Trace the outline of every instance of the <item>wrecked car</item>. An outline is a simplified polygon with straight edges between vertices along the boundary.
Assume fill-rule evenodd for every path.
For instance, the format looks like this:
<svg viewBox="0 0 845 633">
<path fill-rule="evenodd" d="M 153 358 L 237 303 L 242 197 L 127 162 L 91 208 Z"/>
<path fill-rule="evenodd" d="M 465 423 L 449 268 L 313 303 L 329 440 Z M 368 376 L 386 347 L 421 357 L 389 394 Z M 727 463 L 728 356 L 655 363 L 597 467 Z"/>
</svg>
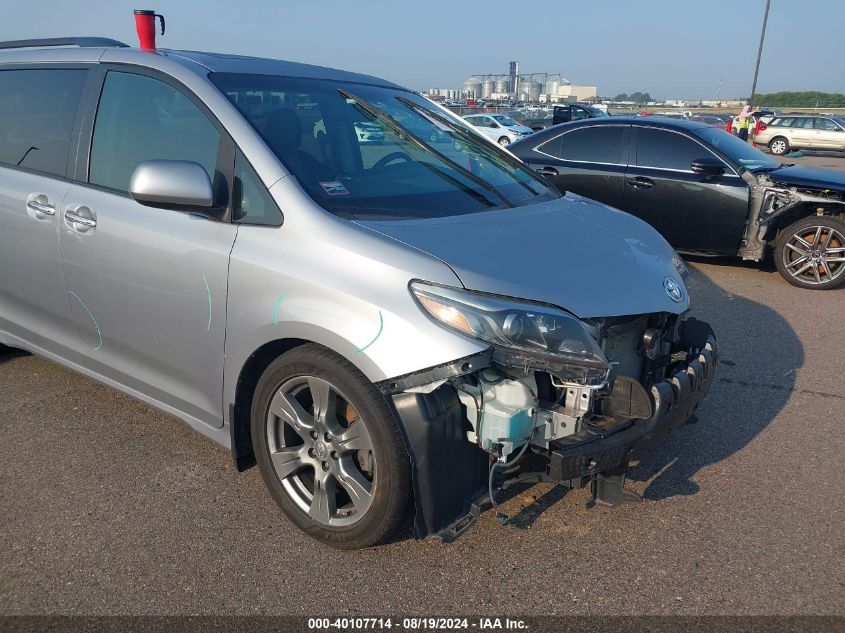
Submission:
<svg viewBox="0 0 845 633">
<path fill-rule="evenodd" d="M 449 112 L 408 90 L 374 77 L 289 62 L 183 51 L 141 52 L 109 39 L 50 40 L 0 46 L 0 90 L 4 119 L 13 131 L 0 144 L 0 253 L 13 273 L 0 276 L 0 343 L 33 351 L 165 411 L 228 448 L 239 471 L 257 464 L 271 495 L 293 523 L 322 542 L 349 549 L 387 540 L 412 509 L 416 536 L 447 541 L 460 534 L 501 490 L 525 475 L 574 487 L 590 486 L 596 502 L 616 504 L 636 497 L 623 487 L 628 462 L 688 420 L 711 386 L 717 362 L 716 338 L 708 325 L 690 317 L 685 263 L 654 229 L 633 216 L 556 188 Z M 377 144 L 361 139 L 361 122 L 384 138 Z M 527 454 L 541 465 L 533 474 L 520 471 Z M 46 118 L 64 132 L 47 136 Z"/>
<path fill-rule="evenodd" d="M 845 172 L 817 167 L 785 165 L 721 129 L 703 123 L 657 117 L 611 117 L 567 124 L 548 129 L 509 146 L 511 151 L 559 187 L 622 209 L 652 224 L 679 252 L 740 257 L 745 260 L 761 261 L 772 252 L 777 269 L 787 282 L 805 289 L 832 289 L 845 283 Z"/>
</svg>

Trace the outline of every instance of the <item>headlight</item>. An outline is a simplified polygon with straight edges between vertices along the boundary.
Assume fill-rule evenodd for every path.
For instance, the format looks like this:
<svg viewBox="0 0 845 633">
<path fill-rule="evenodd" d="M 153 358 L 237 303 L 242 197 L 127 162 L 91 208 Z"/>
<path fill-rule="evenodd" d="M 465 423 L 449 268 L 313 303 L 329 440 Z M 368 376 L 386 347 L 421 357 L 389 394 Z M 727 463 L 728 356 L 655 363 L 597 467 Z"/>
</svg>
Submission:
<svg viewBox="0 0 845 633">
<path fill-rule="evenodd" d="M 689 276 L 689 271 L 683 259 L 682 259 L 676 252 L 672 258 L 672 263 L 678 273 L 679 273 L 683 280 L 686 280 Z"/>
<path fill-rule="evenodd" d="M 604 385 L 609 371 L 609 363 L 596 342 L 577 318 L 565 312 L 550 307 L 483 295 L 458 289 L 435 286 L 420 282 L 412 282 L 411 289 L 422 308 L 438 322 L 465 335 L 490 343 L 494 346 L 494 358 L 502 364 L 513 367 L 522 367 L 552 372 L 565 382 L 590 386 Z"/>
</svg>

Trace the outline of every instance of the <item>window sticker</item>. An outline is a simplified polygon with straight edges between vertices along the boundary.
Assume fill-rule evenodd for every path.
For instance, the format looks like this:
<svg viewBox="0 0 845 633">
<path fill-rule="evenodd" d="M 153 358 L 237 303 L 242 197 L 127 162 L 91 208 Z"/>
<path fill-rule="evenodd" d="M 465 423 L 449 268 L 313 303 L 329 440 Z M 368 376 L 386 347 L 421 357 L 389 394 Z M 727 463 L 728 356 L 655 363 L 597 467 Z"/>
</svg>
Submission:
<svg viewBox="0 0 845 633">
<path fill-rule="evenodd" d="M 321 180 L 320 184 L 326 193 L 326 194 L 330 196 L 334 196 L 349 195 L 349 192 L 344 185 L 344 184 L 338 181 L 334 181 L 322 182 Z"/>
</svg>

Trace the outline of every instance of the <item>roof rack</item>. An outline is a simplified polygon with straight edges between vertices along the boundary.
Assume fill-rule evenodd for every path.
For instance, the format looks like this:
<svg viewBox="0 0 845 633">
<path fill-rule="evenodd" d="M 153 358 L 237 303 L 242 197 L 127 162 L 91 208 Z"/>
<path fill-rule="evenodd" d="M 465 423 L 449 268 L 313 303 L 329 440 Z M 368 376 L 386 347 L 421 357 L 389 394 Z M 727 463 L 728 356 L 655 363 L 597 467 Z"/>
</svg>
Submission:
<svg viewBox="0 0 845 633">
<path fill-rule="evenodd" d="M 8 49 L 65 46 L 92 47 L 129 47 L 124 43 L 110 38 L 98 37 L 67 37 L 65 38 L 56 38 L 34 39 L 20 40 L 0 42 L 0 49 Z"/>
</svg>

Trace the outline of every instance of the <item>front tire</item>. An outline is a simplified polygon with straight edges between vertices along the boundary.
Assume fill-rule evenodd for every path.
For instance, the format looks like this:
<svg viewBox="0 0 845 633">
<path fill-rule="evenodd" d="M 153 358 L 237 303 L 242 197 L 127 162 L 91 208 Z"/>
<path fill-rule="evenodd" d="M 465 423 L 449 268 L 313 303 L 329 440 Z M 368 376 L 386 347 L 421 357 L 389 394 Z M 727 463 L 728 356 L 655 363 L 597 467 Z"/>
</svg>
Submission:
<svg viewBox="0 0 845 633">
<path fill-rule="evenodd" d="M 504 136 L 498 140 L 498 143 L 502 146 L 507 146 L 510 144 L 510 140 L 508 137 Z"/>
<path fill-rule="evenodd" d="M 781 275 L 791 284 L 800 288 L 815 289 L 833 289 L 845 283 L 845 223 L 835 218 L 827 216 L 815 216 L 802 219 L 783 229 L 776 243 L 774 253 L 776 267 Z"/>
<path fill-rule="evenodd" d="M 358 549 L 383 542 L 394 532 L 406 515 L 411 495 L 409 459 L 397 424 L 385 399 L 360 371 L 345 359 L 317 345 L 308 344 L 285 353 L 268 366 L 257 385 L 251 413 L 251 428 L 256 460 L 265 483 L 282 511 L 302 530 L 323 543 L 342 549 Z"/>
<path fill-rule="evenodd" d="M 770 141 L 768 146 L 771 153 L 775 155 L 781 156 L 789 152 L 790 149 L 788 141 L 786 138 L 780 136 L 774 138 Z"/>
</svg>

